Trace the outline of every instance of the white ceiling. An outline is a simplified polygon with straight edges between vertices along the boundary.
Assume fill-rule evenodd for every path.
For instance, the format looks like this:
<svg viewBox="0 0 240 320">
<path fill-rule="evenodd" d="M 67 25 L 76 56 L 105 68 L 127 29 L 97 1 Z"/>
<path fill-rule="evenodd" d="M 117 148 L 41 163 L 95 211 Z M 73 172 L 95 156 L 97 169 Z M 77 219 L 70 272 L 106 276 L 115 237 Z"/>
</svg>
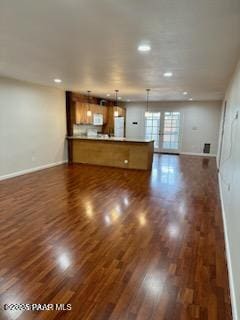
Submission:
<svg viewBox="0 0 240 320">
<path fill-rule="evenodd" d="M 0 75 L 6 76 L 81 92 L 92 90 L 94 94 L 104 97 L 118 88 L 123 99 L 140 100 L 145 99 L 145 88 L 152 88 L 151 100 L 186 100 L 181 91 L 188 91 L 195 100 L 221 99 L 240 55 L 240 0 L 234 0 L 44 0 L 40 1 L 26 0 L 0 0 Z M 143 54 L 137 51 L 138 44 L 148 42 L 152 48 L 151 52 Z M 173 78 L 163 78 L 164 71 L 173 71 Z M 64 81 L 59 86 L 53 83 L 53 78 L 60 78 Z"/>
</svg>

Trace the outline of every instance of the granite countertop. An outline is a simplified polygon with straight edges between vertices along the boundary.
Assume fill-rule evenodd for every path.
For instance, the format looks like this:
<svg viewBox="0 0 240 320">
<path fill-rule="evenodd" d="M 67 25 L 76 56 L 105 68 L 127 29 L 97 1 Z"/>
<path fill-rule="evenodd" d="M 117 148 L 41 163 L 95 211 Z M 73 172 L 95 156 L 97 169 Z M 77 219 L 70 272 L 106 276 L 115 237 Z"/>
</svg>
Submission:
<svg viewBox="0 0 240 320">
<path fill-rule="evenodd" d="M 133 139 L 127 138 L 109 137 L 101 137 L 95 136 L 91 137 L 83 136 L 67 136 L 67 139 L 74 140 L 74 139 L 87 140 L 98 140 L 103 141 L 126 142 L 143 143 L 149 143 L 154 141 L 155 140 L 149 139 Z"/>
</svg>

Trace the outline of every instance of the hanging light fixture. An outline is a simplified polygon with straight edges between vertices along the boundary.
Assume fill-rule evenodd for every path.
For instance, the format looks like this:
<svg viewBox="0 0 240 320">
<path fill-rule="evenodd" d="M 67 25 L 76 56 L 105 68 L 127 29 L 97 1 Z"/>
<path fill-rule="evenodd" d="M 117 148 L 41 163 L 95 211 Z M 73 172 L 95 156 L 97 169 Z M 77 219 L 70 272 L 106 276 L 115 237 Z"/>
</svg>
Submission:
<svg viewBox="0 0 240 320">
<path fill-rule="evenodd" d="M 147 94 L 146 103 L 146 108 L 145 117 L 148 117 L 150 115 L 149 108 L 149 95 L 150 89 L 146 89 Z"/>
<path fill-rule="evenodd" d="M 118 112 L 118 108 L 117 110 L 118 106 L 118 94 L 119 90 L 115 90 L 115 94 L 116 98 L 114 112 L 114 117 L 118 117 L 119 113 Z"/>
<path fill-rule="evenodd" d="M 91 91 L 89 90 L 87 91 L 88 95 L 88 107 L 87 116 L 90 117 L 92 116 L 92 111 L 90 109 L 90 95 Z"/>
</svg>

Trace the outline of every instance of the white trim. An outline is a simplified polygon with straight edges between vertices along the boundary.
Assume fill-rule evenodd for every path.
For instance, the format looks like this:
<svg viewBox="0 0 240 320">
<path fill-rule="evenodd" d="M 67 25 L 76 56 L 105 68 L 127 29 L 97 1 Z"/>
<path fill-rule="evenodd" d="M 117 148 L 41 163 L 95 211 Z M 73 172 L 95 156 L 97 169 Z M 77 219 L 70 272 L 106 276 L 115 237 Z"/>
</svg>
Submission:
<svg viewBox="0 0 240 320">
<path fill-rule="evenodd" d="M 57 166 L 63 164 L 67 163 L 67 160 L 62 161 L 49 164 L 36 167 L 19 171 L 11 173 L 6 175 L 0 176 L 0 181 L 16 177 L 22 175 L 23 175 L 34 172 L 46 169 Z"/>
<path fill-rule="evenodd" d="M 224 230 L 224 234 L 226 253 L 227 263 L 229 279 L 230 293 L 231 298 L 232 310 L 233 320 L 238 320 L 237 307 L 237 303 L 234 286 L 233 273 L 231 256 L 229 244 L 229 239 L 227 225 L 226 220 L 226 216 L 224 206 L 223 196 L 222 189 L 221 178 L 220 174 L 218 174 L 218 178 L 220 195 L 222 214 Z"/>
<path fill-rule="evenodd" d="M 216 157 L 216 154 L 212 154 L 200 153 L 184 152 L 180 152 L 180 155 L 188 155 L 197 156 L 212 157 Z"/>
</svg>

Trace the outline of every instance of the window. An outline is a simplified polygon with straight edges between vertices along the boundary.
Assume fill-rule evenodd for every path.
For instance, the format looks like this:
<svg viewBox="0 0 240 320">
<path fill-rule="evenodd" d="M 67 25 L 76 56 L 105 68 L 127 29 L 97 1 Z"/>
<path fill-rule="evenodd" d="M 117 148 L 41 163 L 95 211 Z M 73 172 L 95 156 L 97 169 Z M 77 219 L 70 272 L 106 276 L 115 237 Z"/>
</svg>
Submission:
<svg viewBox="0 0 240 320">
<path fill-rule="evenodd" d="M 164 115 L 164 122 L 163 141 L 163 149 L 178 149 L 179 147 L 180 126 L 180 112 L 165 112 Z"/>
<path fill-rule="evenodd" d="M 153 139 L 154 141 L 154 148 L 157 149 L 159 148 L 159 140 L 160 122 L 160 112 L 156 112 L 158 113 L 150 113 L 146 116 L 145 117 L 145 139 Z"/>
</svg>

